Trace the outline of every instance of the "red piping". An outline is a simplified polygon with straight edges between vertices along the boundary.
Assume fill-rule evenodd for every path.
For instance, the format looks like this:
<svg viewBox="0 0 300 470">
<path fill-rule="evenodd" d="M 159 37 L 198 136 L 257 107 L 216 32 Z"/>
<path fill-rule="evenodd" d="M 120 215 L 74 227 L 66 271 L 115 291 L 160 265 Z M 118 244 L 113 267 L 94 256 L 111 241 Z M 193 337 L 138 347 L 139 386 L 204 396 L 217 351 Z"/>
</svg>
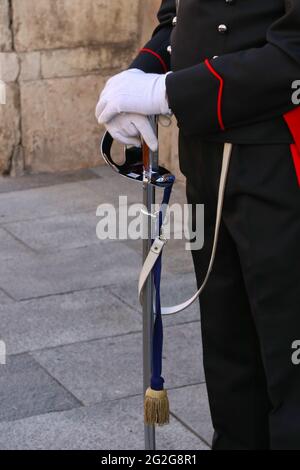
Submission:
<svg viewBox="0 0 300 470">
<path fill-rule="evenodd" d="M 296 144 L 291 144 L 291 152 L 293 159 L 297 176 L 299 185 L 300 187 L 300 154 Z"/>
<path fill-rule="evenodd" d="M 224 81 L 222 77 L 218 74 L 214 68 L 213 68 L 208 59 L 205 59 L 205 64 L 211 73 L 218 79 L 220 84 L 218 96 L 218 102 L 217 109 L 218 119 L 220 126 L 223 131 L 225 131 L 225 127 L 222 115 L 222 104 L 224 85 Z"/>
<path fill-rule="evenodd" d="M 295 144 L 291 144 L 291 151 L 295 167 L 298 180 L 300 187 L 300 106 L 287 113 L 283 115 L 287 124 L 294 139 Z"/>
<path fill-rule="evenodd" d="M 160 55 L 152 50 L 147 48 L 144 48 L 139 51 L 142 53 L 144 52 L 149 53 L 156 57 L 160 62 L 163 68 L 166 73 L 168 72 L 168 68 L 166 64 Z"/>
<path fill-rule="evenodd" d="M 297 145 L 300 154 L 300 106 L 293 109 L 289 112 L 285 114 L 284 113 L 284 118 L 294 139 L 296 145 Z"/>
</svg>

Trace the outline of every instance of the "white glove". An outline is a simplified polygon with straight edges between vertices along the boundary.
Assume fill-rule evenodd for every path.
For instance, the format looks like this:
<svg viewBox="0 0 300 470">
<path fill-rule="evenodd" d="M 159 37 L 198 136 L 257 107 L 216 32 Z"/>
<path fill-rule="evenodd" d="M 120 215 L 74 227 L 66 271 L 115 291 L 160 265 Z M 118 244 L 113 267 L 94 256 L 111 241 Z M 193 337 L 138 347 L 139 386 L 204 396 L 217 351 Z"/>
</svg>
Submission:
<svg viewBox="0 0 300 470">
<path fill-rule="evenodd" d="M 130 113 L 141 114 L 146 116 L 171 114 L 168 103 L 166 91 L 166 78 L 167 74 L 153 74 L 145 73 L 138 69 L 131 69 L 120 73 L 110 78 L 101 94 L 96 110 L 96 118 L 100 124 L 106 124 L 117 115 L 123 112 Z"/>
<path fill-rule="evenodd" d="M 121 143 L 128 145 L 133 145 L 137 147 L 141 147 L 141 140 L 140 136 L 142 136 L 147 145 L 152 151 L 156 151 L 158 148 L 158 141 L 148 117 L 136 114 L 128 113 L 122 113 L 115 117 L 107 124 L 105 126 L 113 138 Z"/>
</svg>

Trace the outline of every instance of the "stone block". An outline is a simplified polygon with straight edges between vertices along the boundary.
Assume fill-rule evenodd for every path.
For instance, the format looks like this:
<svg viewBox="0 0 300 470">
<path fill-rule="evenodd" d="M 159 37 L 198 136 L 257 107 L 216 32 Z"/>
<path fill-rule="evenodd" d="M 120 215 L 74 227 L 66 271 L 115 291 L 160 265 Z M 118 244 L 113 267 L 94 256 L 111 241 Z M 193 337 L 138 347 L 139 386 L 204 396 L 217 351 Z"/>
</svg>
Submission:
<svg viewBox="0 0 300 470">
<path fill-rule="evenodd" d="M 99 165 L 99 140 L 103 131 L 98 127 L 94 118 L 94 109 L 100 92 L 103 88 L 106 78 L 126 68 L 140 48 L 150 37 L 157 22 L 156 14 L 160 5 L 160 0 L 85 0 L 25 0 L 12 0 L 11 6 L 9 0 L 0 0 L 0 56 L 2 52 L 0 71 L 0 79 L 7 83 L 18 82 L 21 88 L 21 106 L 12 109 L 20 115 L 12 115 L 11 104 L 4 110 L 0 109 L 0 119 L 6 119 L 5 129 L 0 132 L 0 173 L 9 173 L 13 176 L 21 175 L 24 171 L 28 173 L 34 173 L 75 170 Z M 161 162 L 167 162 L 178 175 L 178 165 L 174 164 L 173 151 L 175 138 L 173 129 L 161 130 Z M 21 140 L 19 131 L 19 116 L 22 122 L 22 147 L 18 146 Z M 8 133 L 13 136 L 18 133 L 12 144 Z M 18 90 L 14 87 L 14 94 L 18 98 Z M 12 119 L 18 121 L 17 127 Z"/>
<path fill-rule="evenodd" d="M 106 72 L 112 74 L 112 70 L 125 69 L 130 62 L 132 55 L 131 49 L 127 47 L 125 48 L 113 46 L 106 46 L 102 47 L 84 47 L 73 49 L 65 49 L 46 51 L 42 53 L 41 58 L 42 78 L 70 77 L 98 73 L 102 75 Z"/>
<path fill-rule="evenodd" d="M 22 53 L 19 55 L 21 63 L 21 67 L 20 78 L 21 81 L 28 81 L 37 80 L 41 78 L 41 52 L 28 52 L 26 53 Z"/>
<path fill-rule="evenodd" d="M 13 82 L 17 80 L 19 73 L 19 62 L 17 54 L 13 52 L 9 52 L 11 53 L 0 53 L 0 79 L 7 83 L 9 82 Z"/>
<path fill-rule="evenodd" d="M 19 118 L 20 120 L 19 109 L 19 91 L 18 86 L 14 83 L 6 84 L 6 105 L 0 105 L 0 174 L 6 173 L 10 167 L 10 162 L 14 152 L 14 150 L 19 143 L 20 139 Z"/>
<path fill-rule="evenodd" d="M 21 82 L 22 137 L 25 153 L 25 168 L 32 173 L 43 172 L 65 171 L 72 169 L 86 168 L 99 164 L 99 143 L 101 135 L 101 130 L 95 119 L 95 107 L 99 92 L 105 81 L 97 75 L 86 76 L 29 82 Z"/>
<path fill-rule="evenodd" d="M 130 43 L 137 39 L 137 25 L 139 14 L 139 2 L 134 0 L 31 0 L 14 0 L 13 21 L 16 51 L 21 51 L 49 49 L 68 48 L 107 43 Z"/>
<path fill-rule="evenodd" d="M 156 16 L 158 11 L 161 4 L 161 0 L 143 0 L 142 5 L 142 14 L 141 16 L 142 20 L 141 27 L 141 36 L 142 36 L 141 40 L 143 44 L 147 42 L 151 36 L 155 27 L 158 23 Z"/>
<path fill-rule="evenodd" d="M 7 51 L 11 50 L 12 43 L 12 39 L 10 27 L 10 14 L 9 1 L 7 0 L 1 0 L 0 5 L 0 51 Z"/>
</svg>

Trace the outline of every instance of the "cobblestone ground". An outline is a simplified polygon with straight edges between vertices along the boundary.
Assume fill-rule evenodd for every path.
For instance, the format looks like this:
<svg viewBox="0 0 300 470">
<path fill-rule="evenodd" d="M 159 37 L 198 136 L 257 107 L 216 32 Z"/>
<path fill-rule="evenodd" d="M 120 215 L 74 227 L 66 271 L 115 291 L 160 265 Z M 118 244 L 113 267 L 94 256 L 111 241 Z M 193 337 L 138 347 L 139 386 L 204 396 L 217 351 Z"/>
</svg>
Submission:
<svg viewBox="0 0 300 470">
<path fill-rule="evenodd" d="M 0 339 L 5 342 L 7 353 L 6 365 L 0 365 L 0 449 L 143 449 L 141 338 L 141 314 L 137 299 L 137 280 L 141 262 L 139 242 L 99 241 L 96 236 L 96 207 L 103 202 L 117 202 L 119 193 L 127 194 L 130 202 L 140 202 L 140 188 L 113 174 L 106 167 L 97 169 L 57 175 L 28 176 L 15 179 L 0 179 Z M 209 449 L 212 433 L 202 363 L 199 309 L 197 304 L 176 317 L 166 319 L 164 373 L 171 403 L 171 424 L 157 431 L 157 447 L 162 450 Z M 172 241 L 167 245 L 168 254 L 164 264 L 163 304 L 180 301 L 193 292 L 195 284 L 191 260 L 182 241 Z M 174 192 L 173 202 L 184 202 L 184 187 L 178 184 Z"/>
</svg>

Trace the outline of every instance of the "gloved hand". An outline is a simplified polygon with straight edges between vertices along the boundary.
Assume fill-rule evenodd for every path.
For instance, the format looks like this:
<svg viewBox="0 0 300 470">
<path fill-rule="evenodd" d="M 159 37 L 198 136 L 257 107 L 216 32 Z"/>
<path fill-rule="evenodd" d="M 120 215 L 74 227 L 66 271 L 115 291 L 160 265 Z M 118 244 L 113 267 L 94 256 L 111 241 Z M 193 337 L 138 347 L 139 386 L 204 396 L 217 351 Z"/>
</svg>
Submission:
<svg viewBox="0 0 300 470">
<path fill-rule="evenodd" d="M 151 125 L 148 117 L 142 115 L 129 113 L 121 113 L 104 125 L 113 138 L 121 143 L 128 145 L 133 145 L 137 147 L 141 147 L 141 141 L 140 136 L 142 136 L 147 145 L 152 151 L 156 151 L 158 148 L 158 141 Z"/>
<path fill-rule="evenodd" d="M 153 74 L 145 73 L 138 69 L 129 69 L 110 78 L 100 96 L 96 111 L 96 118 L 100 124 L 106 124 L 117 115 L 124 112 L 129 113 L 141 114 L 146 116 L 171 114 L 168 103 L 166 91 L 166 74 Z"/>
</svg>

